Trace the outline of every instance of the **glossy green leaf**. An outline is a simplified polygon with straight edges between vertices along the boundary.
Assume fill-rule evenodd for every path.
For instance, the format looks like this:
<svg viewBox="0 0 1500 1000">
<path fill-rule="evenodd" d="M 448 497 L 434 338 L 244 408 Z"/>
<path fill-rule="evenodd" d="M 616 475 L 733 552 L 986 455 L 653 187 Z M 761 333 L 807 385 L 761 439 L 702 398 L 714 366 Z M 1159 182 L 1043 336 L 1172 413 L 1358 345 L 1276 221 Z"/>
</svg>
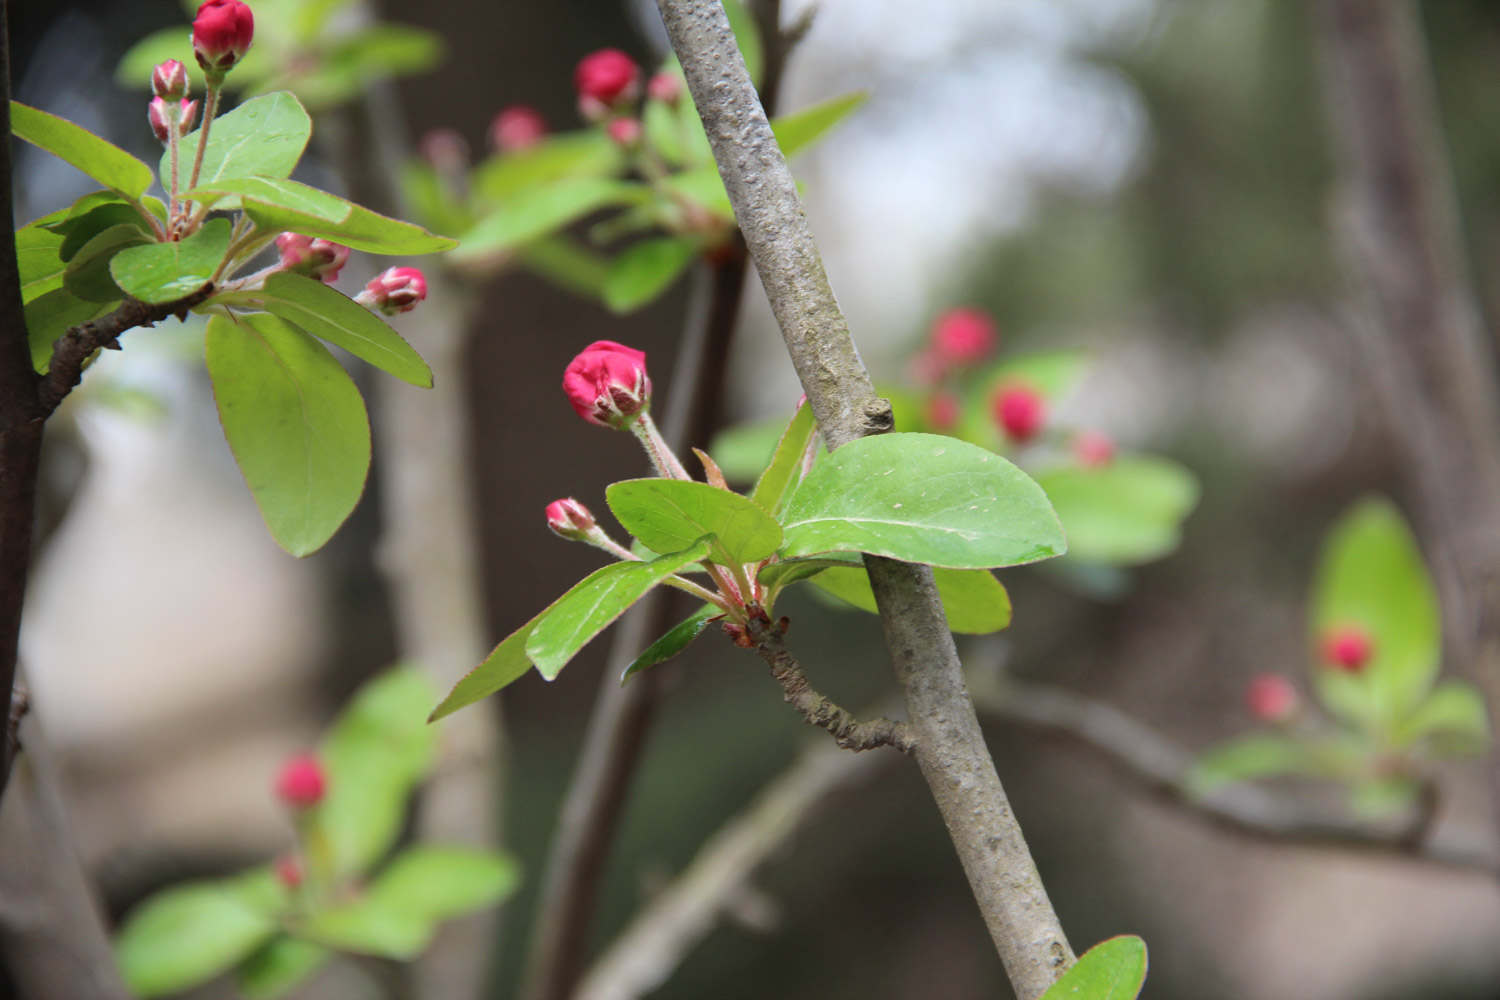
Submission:
<svg viewBox="0 0 1500 1000">
<path fill-rule="evenodd" d="M 1146 943 L 1135 935 L 1125 935 L 1109 939 L 1092 947 L 1042 996 L 1042 1000 L 1135 1000 L 1144 986 L 1148 964 Z"/>
<path fill-rule="evenodd" d="M 907 561 L 954 568 L 982 569 L 1025 563 L 1062 554 L 1066 549 L 1062 529 L 1041 488 L 1012 464 L 989 451 L 952 438 L 926 434 L 892 433 L 855 440 L 819 460 L 788 501 L 782 520 L 785 535 L 782 556 L 791 557 L 841 551 L 867 552 Z"/>
<path fill-rule="evenodd" d="M 670 287 L 698 256 L 699 248 L 696 240 L 679 237 L 657 237 L 639 241 L 618 255 L 611 264 L 602 289 L 603 301 L 613 311 L 619 313 L 631 312 L 653 301 Z"/>
<path fill-rule="evenodd" d="M 1012 609 L 1007 591 L 989 570 L 958 570 L 935 568 L 934 576 L 951 631 L 961 634 L 987 634 L 1002 630 L 1010 624 Z M 864 567 L 833 567 L 811 577 L 813 585 L 852 606 L 871 613 L 879 613 L 874 596 Z"/>
<path fill-rule="evenodd" d="M 1195 478 L 1183 466 L 1166 459 L 1148 456 L 1121 456 L 1099 467 L 1063 466 L 1039 472 L 1036 477 L 1062 522 L 1068 541 L 1070 555 L 1082 560 L 1115 565 L 1133 565 L 1163 557 L 1179 545 L 1182 522 L 1198 501 L 1199 489 Z"/>
<path fill-rule="evenodd" d="M 217 315 L 208 322 L 206 356 L 221 422 L 242 473 L 274 538 L 286 551 L 301 557 L 319 549 L 348 517 L 362 494 L 370 460 L 370 431 L 362 397 L 347 373 L 320 343 L 272 315 L 256 314 L 239 316 L 236 322 Z"/>
<path fill-rule="evenodd" d="M 23 303 L 28 303 L 39 297 L 62 287 L 66 263 L 61 258 L 60 253 L 63 237 L 50 231 L 42 223 L 46 220 L 38 220 L 17 230 L 15 237 Z"/>
<path fill-rule="evenodd" d="M 118 253 L 149 243 L 146 235 L 135 225 L 117 225 L 109 228 L 90 239 L 68 263 L 64 273 L 63 287 L 76 297 L 101 303 L 119 300 L 125 296 L 111 275 L 111 262 Z"/>
<path fill-rule="evenodd" d="M 240 964 L 236 971 L 236 978 L 239 989 L 248 1000 L 274 1000 L 318 970 L 333 956 L 327 948 L 285 935 L 277 935 L 263 945 Z"/>
<path fill-rule="evenodd" d="M 161 243 L 153 242 L 123 250 L 113 257 L 109 266 L 114 281 L 124 292 L 145 303 L 167 303 L 187 297 L 209 283 L 226 257 L 231 236 L 231 224 L 227 218 L 209 219 L 196 233 L 182 240 Z"/>
<path fill-rule="evenodd" d="M 1373 640 L 1373 654 L 1361 673 L 1354 675 L 1316 665 L 1313 675 L 1320 695 L 1329 708 L 1347 718 L 1387 728 L 1393 728 L 1425 698 L 1435 680 L 1440 664 L 1441 641 L 1440 618 L 1436 595 L 1417 544 L 1397 509 L 1387 499 L 1369 498 L 1358 503 L 1338 521 L 1325 544 L 1316 576 L 1311 622 L 1313 646 L 1332 629 L 1352 626 L 1364 630 Z"/>
<path fill-rule="evenodd" d="M 522 676 L 531 668 L 531 662 L 526 653 L 526 646 L 535 627 L 553 611 L 562 598 L 546 608 L 500 642 L 490 653 L 483 662 L 463 677 L 428 717 L 428 722 L 434 722 L 497 692 Z"/>
<path fill-rule="evenodd" d="M 11 128 L 16 136 L 58 157 L 106 187 L 132 199 L 138 199 L 152 183 L 152 174 L 149 166 L 123 150 L 74 123 L 12 100 L 11 105 Z"/>
<path fill-rule="evenodd" d="M 1197 794 L 1205 794 L 1223 785 L 1241 781 L 1286 775 L 1301 775 L 1321 777 L 1337 777 L 1358 771 L 1360 764 L 1359 751 L 1349 743 L 1335 740 L 1313 741 L 1279 733 L 1254 733 L 1227 742 L 1204 752 L 1195 763 L 1188 779 L 1189 787 Z"/>
<path fill-rule="evenodd" d="M 62 245 L 57 249 L 57 256 L 64 262 L 70 261 L 85 244 L 97 234 L 109 228 L 120 225 L 133 226 L 140 229 L 143 240 L 154 238 L 147 230 L 140 214 L 125 201 L 116 200 L 105 204 L 98 205 L 78 216 L 69 219 L 53 227 L 53 232 L 63 235 Z M 115 197 L 113 192 L 109 192 L 110 197 Z"/>
<path fill-rule="evenodd" d="M 750 498 L 773 516 L 781 513 L 792 488 L 800 479 L 803 458 L 817 428 L 811 409 L 804 400 L 800 402 L 777 443 L 769 461 L 757 480 Z"/>
<path fill-rule="evenodd" d="M 509 251 L 580 219 L 602 208 L 639 202 L 652 196 L 643 185 L 607 178 L 582 177 L 562 181 L 527 191 L 525 196 L 508 200 L 481 220 L 461 238 L 462 245 L 454 253 L 455 260 L 471 260 Z"/>
<path fill-rule="evenodd" d="M 33 368 L 40 374 L 48 369 L 54 344 L 70 327 L 77 326 L 112 309 L 114 304 L 96 302 L 77 298 L 64 288 L 57 288 L 28 302 L 23 307 Z"/>
<path fill-rule="evenodd" d="M 415 350 L 381 318 L 334 288 L 314 279 L 288 272 L 270 275 L 261 289 L 227 293 L 214 298 L 212 302 L 233 306 L 261 308 L 308 333 L 335 345 L 384 371 L 418 387 L 427 388 L 433 384 L 430 368 Z"/>
<path fill-rule="evenodd" d="M 212 190 L 220 181 L 256 176 L 268 178 L 288 178 L 300 160 L 311 134 L 311 121 L 299 101 L 291 93 L 277 92 L 245 101 L 232 111 L 214 120 L 196 188 Z M 184 188 L 202 133 L 201 128 L 182 138 L 180 149 Z M 163 188 L 170 187 L 170 160 L 165 152 L 159 165 Z M 234 207 L 230 202 L 219 207 Z"/>
<path fill-rule="evenodd" d="M 477 168 L 472 177 L 476 196 L 483 201 L 504 205 L 511 200 L 532 196 L 534 190 L 568 179 L 605 177 L 619 172 L 624 164 L 622 151 L 601 128 L 550 135 L 534 146 L 490 158 Z"/>
<path fill-rule="evenodd" d="M 650 549 L 661 553 L 675 552 L 693 544 L 698 539 L 711 534 L 710 552 L 713 559 L 726 565 L 751 563 L 772 555 L 782 543 L 782 527 L 758 505 L 744 496 L 703 483 L 663 478 L 645 478 L 614 483 L 605 490 L 608 505 L 621 525 Z"/>
<path fill-rule="evenodd" d="M 223 973 L 251 954 L 276 932 L 275 913 L 261 906 L 255 893 L 246 893 L 237 879 L 183 884 L 154 895 L 129 915 L 115 942 L 116 953 L 125 982 L 135 996 L 152 997 L 178 992 Z"/>
<path fill-rule="evenodd" d="M 1470 752 L 1483 748 L 1489 741 L 1489 722 L 1483 698 L 1476 689 L 1465 683 L 1449 681 L 1439 684 L 1424 701 L 1402 721 L 1395 738 L 1401 746 L 1424 740 L 1447 752 Z"/>
<path fill-rule="evenodd" d="M 647 592 L 668 576 L 702 559 L 708 552 L 707 543 L 701 541 L 682 551 L 672 552 L 647 562 L 621 562 L 597 570 L 567 592 L 536 623 L 525 645 L 526 654 L 544 678 L 554 679 L 565 665 L 591 640 Z"/>
<path fill-rule="evenodd" d="M 710 619 L 723 613 L 715 605 L 705 604 L 700 609 L 665 633 L 644 650 L 622 673 L 622 683 L 633 675 L 671 659 L 679 654 L 699 636 L 710 624 Z"/>
<path fill-rule="evenodd" d="M 320 824 L 327 834 L 338 872 L 348 876 L 365 872 L 391 849 L 401 833 L 412 793 L 436 760 L 439 734 L 426 724 L 426 712 L 435 694 L 425 677 L 413 668 L 390 670 L 365 684 L 337 720 L 318 751 L 328 775 L 328 791 L 319 808 Z"/>
</svg>

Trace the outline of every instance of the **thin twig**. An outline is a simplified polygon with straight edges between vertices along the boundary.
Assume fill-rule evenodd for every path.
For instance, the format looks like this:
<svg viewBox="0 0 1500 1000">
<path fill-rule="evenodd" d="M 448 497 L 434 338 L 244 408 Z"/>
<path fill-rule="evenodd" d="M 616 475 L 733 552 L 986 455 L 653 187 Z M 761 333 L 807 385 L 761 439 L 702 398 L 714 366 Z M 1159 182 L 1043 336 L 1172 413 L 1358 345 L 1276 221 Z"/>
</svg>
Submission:
<svg viewBox="0 0 1500 1000">
<path fill-rule="evenodd" d="M 722 6 L 715 0 L 657 0 L 707 133 L 732 204 L 809 402 L 830 449 L 892 427 L 891 405 L 877 397 L 830 287 L 792 177 L 749 78 Z M 1039 998 L 1074 959 L 987 751 L 929 568 L 867 556 L 866 564 L 917 743 L 916 757 L 946 823 L 994 943 L 1020 1000 Z"/>
<path fill-rule="evenodd" d="M 772 675 L 783 688 L 785 701 L 795 707 L 808 723 L 830 733 L 839 747 L 855 752 L 889 745 L 909 754 L 915 751 L 914 737 L 906 723 L 883 717 L 862 721 L 813 688 L 800 663 L 784 645 L 785 619 L 778 625 L 758 618 L 752 618 L 746 630 L 757 651 L 771 668 Z"/>
</svg>

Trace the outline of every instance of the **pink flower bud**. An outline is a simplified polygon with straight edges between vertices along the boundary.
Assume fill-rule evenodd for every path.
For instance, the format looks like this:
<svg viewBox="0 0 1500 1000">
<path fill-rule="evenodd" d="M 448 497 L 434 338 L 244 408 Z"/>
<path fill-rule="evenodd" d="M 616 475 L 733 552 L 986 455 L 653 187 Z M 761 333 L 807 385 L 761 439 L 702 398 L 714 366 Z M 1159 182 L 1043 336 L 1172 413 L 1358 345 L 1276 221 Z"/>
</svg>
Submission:
<svg viewBox="0 0 1500 1000">
<path fill-rule="evenodd" d="M 424 275 L 419 269 L 411 267 L 391 267 L 368 282 L 365 289 L 354 299 L 362 304 L 376 309 L 387 315 L 393 315 L 410 311 L 427 296 L 427 287 Z"/>
<path fill-rule="evenodd" d="M 941 431 L 951 430 L 957 423 L 961 410 L 959 400 L 950 392 L 938 392 L 928 399 L 926 409 L 927 422 L 935 429 Z"/>
<path fill-rule="evenodd" d="M 514 152 L 532 147 L 542 141 L 547 133 L 547 126 L 541 114 L 533 108 L 525 105 L 513 105 L 501 110 L 492 121 L 489 134 L 492 145 L 501 152 Z"/>
<path fill-rule="evenodd" d="M 640 141 L 642 134 L 642 126 L 638 119 L 631 117 L 619 117 L 611 120 L 606 127 L 607 132 L 612 141 L 623 147 L 630 147 L 635 145 Z"/>
<path fill-rule="evenodd" d="M 326 777 L 321 763 L 311 755 L 305 754 L 293 757 L 284 764 L 276 779 L 275 792 L 284 804 L 293 809 L 305 809 L 317 805 L 323 798 L 326 791 Z"/>
<path fill-rule="evenodd" d="M 161 97 L 153 97 L 148 106 L 148 121 L 153 132 L 157 139 L 164 144 L 168 142 L 171 135 L 170 106 L 167 100 Z"/>
<path fill-rule="evenodd" d="M 562 388 L 576 413 L 589 422 L 603 426 L 623 428 L 650 405 L 651 383 L 646 371 L 644 353 L 611 341 L 597 341 L 580 352 L 565 369 Z"/>
<path fill-rule="evenodd" d="M 653 75 L 649 80 L 647 86 L 647 94 L 650 99 L 673 105 L 677 103 L 682 93 L 682 79 L 674 73 L 660 72 Z"/>
<path fill-rule="evenodd" d="M 304 882 L 305 874 L 301 862 L 293 855 L 283 855 L 276 859 L 273 866 L 278 881 L 288 889 L 297 889 Z"/>
<path fill-rule="evenodd" d="M 179 134 L 185 136 L 191 131 L 198 117 L 199 101 L 185 99 L 180 103 L 179 124 Z"/>
<path fill-rule="evenodd" d="M 985 313 L 973 308 L 956 308 L 943 313 L 935 322 L 932 333 L 932 348 L 938 359 L 950 365 L 967 365 L 983 361 L 995 348 L 998 337 L 994 324 Z"/>
<path fill-rule="evenodd" d="M 552 502 L 546 509 L 547 526 L 556 534 L 568 540 L 583 540 L 596 529 L 596 522 L 590 510 L 571 497 Z"/>
<path fill-rule="evenodd" d="M 250 7 L 239 0 L 208 0 L 199 7 L 193 26 L 192 38 L 195 57 L 199 64 L 210 77 L 220 77 L 242 58 L 251 45 L 254 32 L 254 20 Z"/>
<path fill-rule="evenodd" d="M 1103 433 L 1092 430 L 1085 430 L 1078 433 L 1073 440 L 1073 453 L 1078 464 L 1086 468 L 1099 468 L 1107 465 L 1114 459 L 1115 447 L 1113 440 Z"/>
<path fill-rule="evenodd" d="M 460 133 L 450 128 L 431 129 L 420 138 L 418 145 L 418 150 L 422 158 L 441 174 L 461 174 L 469 165 L 470 153 L 468 143 Z"/>
<path fill-rule="evenodd" d="M 282 232 L 274 241 L 280 255 L 281 267 L 285 270 L 296 272 L 321 279 L 325 283 L 333 283 L 350 256 L 350 248 L 328 240 L 291 232 Z"/>
<path fill-rule="evenodd" d="M 1286 721 L 1298 711 L 1300 699 L 1297 690 L 1287 678 L 1278 674 L 1265 673 L 1253 677 L 1246 690 L 1246 702 L 1252 716 L 1264 722 L 1277 723 Z"/>
<path fill-rule="evenodd" d="M 1041 395 L 1029 386 L 1016 384 L 1001 389 L 993 399 L 993 414 L 995 419 L 1011 440 L 1019 444 L 1030 441 L 1045 423 L 1045 404 Z"/>
<path fill-rule="evenodd" d="M 1374 641 L 1366 630 L 1356 625 L 1346 625 L 1333 628 L 1324 634 L 1320 643 L 1321 656 L 1327 666 L 1353 674 L 1361 672 L 1374 654 Z"/>
<path fill-rule="evenodd" d="M 605 105 L 612 105 L 623 99 L 633 98 L 639 92 L 639 69 L 631 57 L 619 49 L 607 48 L 592 53 L 580 61 L 575 70 L 574 79 L 575 88 L 580 100 L 590 99 Z"/>
<path fill-rule="evenodd" d="M 188 89 L 188 78 L 184 64 L 172 58 L 154 67 L 151 79 L 151 85 L 154 96 L 168 100 L 180 100 L 186 96 Z"/>
</svg>

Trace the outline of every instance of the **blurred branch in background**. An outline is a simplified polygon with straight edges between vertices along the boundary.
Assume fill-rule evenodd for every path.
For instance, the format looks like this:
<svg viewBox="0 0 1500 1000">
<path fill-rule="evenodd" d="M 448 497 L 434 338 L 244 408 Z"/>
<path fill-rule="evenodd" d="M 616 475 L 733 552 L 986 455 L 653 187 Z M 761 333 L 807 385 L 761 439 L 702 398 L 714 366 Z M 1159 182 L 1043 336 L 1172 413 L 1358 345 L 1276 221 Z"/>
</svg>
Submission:
<svg viewBox="0 0 1500 1000">
<path fill-rule="evenodd" d="M 1487 343 L 1459 233 L 1451 169 L 1435 103 L 1416 5 L 1400 0 L 1322 0 L 1316 11 L 1316 32 L 1325 62 L 1327 99 L 1342 176 L 1337 222 L 1347 271 L 1358 287 L 1370 374 L 1380 392 L 1421 536 L 1431 549 L 1444 614 L 1446 649 L 1453 664 L 1476 679 L 1486 696 L 1493 732 L 1500 721 L 1500 466 L 1500 419 L 1493 343 Z M 1500 830 L 1500 754 L 1492 742 L 1489 783 Z"/>
</svg>

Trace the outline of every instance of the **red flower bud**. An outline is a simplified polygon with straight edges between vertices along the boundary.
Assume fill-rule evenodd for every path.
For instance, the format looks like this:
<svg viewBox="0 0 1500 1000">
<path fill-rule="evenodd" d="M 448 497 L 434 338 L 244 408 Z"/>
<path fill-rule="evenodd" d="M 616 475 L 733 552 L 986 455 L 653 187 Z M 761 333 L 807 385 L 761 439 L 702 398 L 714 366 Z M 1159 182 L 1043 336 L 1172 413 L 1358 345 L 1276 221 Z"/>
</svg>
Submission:
<svg viewBox="0 0 1500 1000">
<path fill-rule="evenodd" d="M 985 313 L 973 308 L 956 308 L 943 313 L 935 322 L 932 332 L 932 345 L 934 353 L 939 360 L 950 365 L 964 365 L 977 363 L 993 353 L 998 337 L 994 324 Z"/>
<path fill-rule="evenodd" d="M 189 86 L 185 65 L 178 60 L 170 59 L 154 67 L 151 79 L 151 85 L 154 96 L 168 100 L 180 100 L 186 96 Z"/>
<path fill-rule="evenodd" d="M 1078 464 L 1086 468 L 1098 468 L 1109 464 L 1114 459 L 1115 445 L 1111 438 L 1100 432 L 1092 430 L 1085 430 L 1078 433 L 1073 440 L 1073 453 Z"/>
<path fill-rule="evenodd" d="M 167 100 L 161 97 L 153 97 L 148 106 L 148 121 L 153 132 L 157 139 L 164 144 L 168 142 L 171 134 L 171 126 L 169 104 Z"/>
<path fill-rule="evenodd" d="M 1045 403 L 1041 395 L 1029 386 L 1016 384 L 1001 389 L 993 399 L 993 414 L 995 419 L 1009 437 L 1018 444 L 1027 442 L 1034 437 L 1045 422 Z"/>
<path fill-rule="evenodd" d="M 427 287 L 424 275 L 419 269 L 411 267 L 391 267 L 368 282 L 365 289 L 354 299 L 362 304 L 377 309 L 388 316 L 411 311 L 427 296 Z"/>
<path fill-rule="evenodd" d="M 288 889 L 296 889 L 303 883 L 305 875 L 301 862 L 295 856 L 284 855 L 277 858 L 274 863 L 274 872 L 279 882 Z"/>
<path fill-rule="evenodd" d="M 349 247 L 324 239 L 291 232 L 282 232 L 274 241 L 280 254 L 281 268 L 321 279 L 325 283 L 332 283 L 348 260 L 351 251 Z"/>
<path fill-rule="evenodd" d="M 547 526 L 561 537 L 571 540 L 582 540 L 596 529 L 596 522 L 590 510 L 571 497 L 552 502 L 546 509 Z"/>
<path fill-rule="evenodd" d="M 649 80 L 647 86 L 647 94 L 650 99 L 673 105 L 677 103 L 682 93 L 682 79 L 674 73 L 660 72 L 653 75 Z"/>
<path fill-rule="evenodd" d="M 959 400 L 950 392 L 938 392 L 928 399 L 926 409 L 927 422 L 935 429 L 942 431 L 951 430 L 957 423 L 961 410 Z"/>
<path fill-rule="evenodd" d="M 199 64 L 210 77 L 220 77 L 242 58 L 251 45 L 254 32 L 254 20 L 250 7 L 239 0 L 208 0 L 199 7 L 193 26 L 192 38 L 195 57 Z"/>
<path fill-rule="evenodd" d="M 611 47 L 593 52 L 580 61 L 575 70 L 574 78 L 575 90 L 581 100 L 591 100 L 607 105 L 636 96 L 639 89 L 639 69 L 634 61 L 623 51 Z"/>
<path fill-rule="evenodd" d="M 631 117 L 619 117 L 611 120 L 606 127 L 607 133 L 616 144 L 623 147 L 632 147 L 640 141 L 642 134 L 642 126 L 638 119 Z"/>
<path fill-rule="evenodd" d="M 580 352 L 565 369 L 562 387 L 575 412 L 590 423 L 622 429 L 650 404 L 651 383 L 646 371 L 644 353 L 611 341 L 597 341 Z"/>
<path fill-rule="evenodd" d="M 326 789 L 326 777 L 321 763 L 311 755 L 304 754 L 292 758 L 284 764 L 276 780 L 275 791 L 284 804 L 293 809 L 305 809 L 316 805 L 323 799 Z"/>
<path fill-rule="evenodd" d="M 1374 642 L 1366 630 L 1356 624 L 1332 628 L 1322 636 L 1320 647 L 1322 659 L 1327 666 L 1350 673 L 1360 673 L 1374 654 Z"/>
<path fill-rule="evenodd" d="M 1300 700 L 1297 690 L 1287 678 L 1278 674 L 1265 673 L 1255 676 L 1246 689 L 1246 702 L 1252 716 L 1264 722 L 1279 723 L 1287 720 L 1297 712 Z"/>
<path fill-rule="evenodd" d="M 512 105 L 500 111 L 492 121 L 489 134 L 492 145 L 501 152 L 514 152 L 528 148 L 540 143 L 547 133 L 547 126 L 541 114 L 533 108 L 525 105 Z"/>
</svg>

